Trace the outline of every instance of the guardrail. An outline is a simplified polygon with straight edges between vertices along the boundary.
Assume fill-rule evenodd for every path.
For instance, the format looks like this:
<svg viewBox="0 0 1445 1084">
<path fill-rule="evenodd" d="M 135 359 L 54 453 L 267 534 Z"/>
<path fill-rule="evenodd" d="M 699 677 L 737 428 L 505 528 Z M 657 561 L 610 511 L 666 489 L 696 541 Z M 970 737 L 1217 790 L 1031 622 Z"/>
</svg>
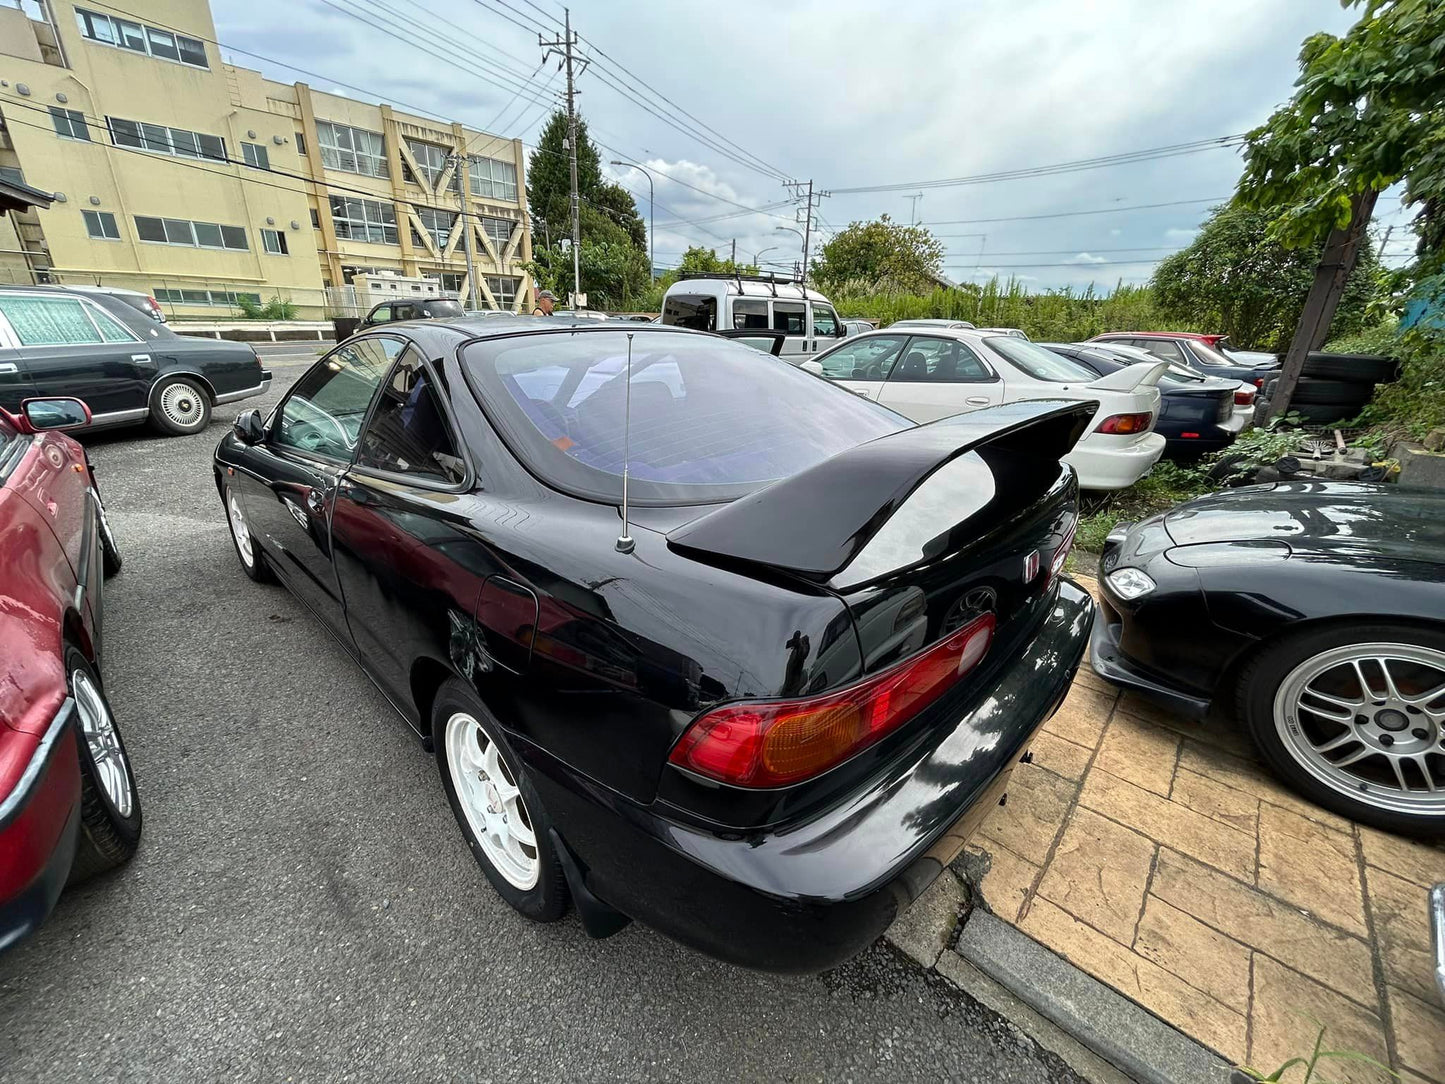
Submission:
<svg viewBox="0 0 1445 1084">
<path fill-rule="evenodd" d="M 241 341 L 286 341 L 290 340 L 323 341 L 332 337 L 334 328 L 331 320 L 315 321 L 296 320 L 286 321 L 267 321 L 251 320 L 212 322 L 172 320 L 166 326 L 178 334 Z"/>
</svg>

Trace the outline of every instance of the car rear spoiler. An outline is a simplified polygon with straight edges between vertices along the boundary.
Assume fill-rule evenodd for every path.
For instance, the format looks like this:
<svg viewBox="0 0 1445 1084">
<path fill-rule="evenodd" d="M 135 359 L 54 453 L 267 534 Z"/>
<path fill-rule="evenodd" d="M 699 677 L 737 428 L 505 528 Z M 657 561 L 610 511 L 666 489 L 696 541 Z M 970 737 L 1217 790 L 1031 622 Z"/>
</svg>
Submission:
<svg viewBox="0 0 1445 1084">
<path fill-rule="evenodd" d="M 1170 365 L 1167 361 L 1160 361 L 1155 363 L 1139 362 L 1105 376 L 1088 384 L 1088 388 L 1103 391 L 1131 392 L 1140 387 L 1157 386 L 1159 380 Z"/>
<path fill-rule="evenodd" d="M 1069 452 L 1082 435 L 1099 405 L 1097 401 L 1024 401 L 943 419 L 863 443 L 673 530 L 667 536 L 668 546 L 678 551 L 760 564 L 823 581 L 842 571 L 924 480 L 945 464 L 970 451 L 985 448 L 1054 462 Z"/>
</svg>

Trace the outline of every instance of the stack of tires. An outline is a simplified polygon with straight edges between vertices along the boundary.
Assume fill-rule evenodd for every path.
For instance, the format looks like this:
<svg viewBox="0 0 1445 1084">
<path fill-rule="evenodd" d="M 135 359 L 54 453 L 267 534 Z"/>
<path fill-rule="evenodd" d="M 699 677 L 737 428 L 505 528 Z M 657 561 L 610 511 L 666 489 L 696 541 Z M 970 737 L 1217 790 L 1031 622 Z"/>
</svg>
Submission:
<svg viewBox="0 0 1445 1084">
<path fill-rule="evenodd" d="M 1400 364 L 1397 359 L 1376 355 L 1311 352 L 1307 356 L 1300 379 L 1291 398 L 1290 411 L 1300 413 L 1310 424 L 1325 425 L 1353 419 L 1371 399 L 1378 384 L 1392 382 L 1399 378 Z M 1257 417 L 1266 417 L 1279 380 L 1272 379 L 1265 384 Z"/>
</svg>

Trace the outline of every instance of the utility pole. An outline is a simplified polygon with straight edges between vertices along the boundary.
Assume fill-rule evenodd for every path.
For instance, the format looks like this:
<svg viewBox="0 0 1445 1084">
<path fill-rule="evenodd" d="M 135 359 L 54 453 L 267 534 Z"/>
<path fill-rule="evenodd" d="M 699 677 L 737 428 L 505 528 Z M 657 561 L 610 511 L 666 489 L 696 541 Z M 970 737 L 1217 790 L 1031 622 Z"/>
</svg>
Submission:
<svg viewBox="0 0 1445 1084">
<path fill-rule="evenodd" d="M 916 216 L 918 203 L 924 196 L 923 191 L 915 194 L 902 197 L 911 201 L 910 226 L 916 225 Z"/>
<path fill-rule="evenodd" d="M 794 198 L 805 200 L 805 206 L 798 220 L 802 223 L 803 250 L 801 268 L 801 281 L 806 282 L 810 257 L 811 229 L 814 208 L 830 193 L 819 191 L 815 197 L 813 181 L 809 180 L 804 188 L 803 182 L 789 182 L 788 186 L 793 189 Z"/>
<path fill-rule="evenodd" d="M 570 29 L 570 8 L 564 8 L 564 36 L 559 40 L 544 41 L 539 33 L 538 44 L 545 50 L 543 60 L 555 52 L 560 52 L 565 59 L 570 189 L 571 224 L 574 279 L 572 306 L 574 312 L 579 311 L 578 298 L 581 292 L 580 273 L 580 199 L 578 185 L 577 152 L 578 145 L 575 80 L 582 70 L 574 69 L 574 51 L 578 38 Z M 585 69 L 586 61 L 581 63 L 581 69 Z"/>
<path fill-rule="evenodd" d="M 449 161 L 453 164 L 457 181 L 461 213 L 459 221 L 464 234 L 464 246 L 468 285 L 465 308 L 472 310 L 477 310 L 478 283 L 475 270 L 474 253 L 474 242 L 468 204 L 470 155 L 465 152 L 448 155 Z"/>
<path fill-rule="evenodd" d="M 1358 250 L 1372 216 L 1378 193 L 1372 189 L 1356 194 L 1353 200 L 1351 220 L 1346 226 L 1332 230 L 1327 239 L 1317 267 L 1314 280 L 1277 381 L 1274 394 L 1270 396 L 1267 420 L 1281 415 L 1287 411 L 1309 352 L 1320 349 L 1326 339 L 1335 311 L 1343 293 L 1349 275 L 1355 266 Z"/>
<path fill-rule="evenodd" d="M 731 244 L 731 254 L 730 261 L 736 268 L 736 256 L 737 252 L 736 247 L 736 238 L 733 238 Z"/>
</svg>

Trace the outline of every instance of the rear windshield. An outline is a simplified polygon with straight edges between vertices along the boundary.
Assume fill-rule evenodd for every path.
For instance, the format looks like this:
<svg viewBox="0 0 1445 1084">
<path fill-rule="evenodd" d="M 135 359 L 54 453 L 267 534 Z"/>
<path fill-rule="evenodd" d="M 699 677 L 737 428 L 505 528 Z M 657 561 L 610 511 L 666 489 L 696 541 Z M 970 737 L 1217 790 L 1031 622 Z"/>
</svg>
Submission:
<svg viewBox="0 0 1445 1084">
<path fill-rule="evenodd" d="M 443 318 L 458 317 L 464 315 L 463 306 L 456 300 L 442 299 L 425 302 L 426 310 L 432 318 Z"/>
<path fill-rule="evenodd" d="M 1011 337 L 995 336 L 984 340 L 989 347 L 1034 379 L 1052 382 L 1067 383 L 1083 381 L 1087 383 L 1097 379 L 1097 374 L 1075 361 L 1026 340 Z"/>
<path fill-rule="evenodd" d="M 913 426 L 907 419 L 824 380 L 746 346 L 718 338 L 675 332 L 572 329 L 478 341 L 463 350 L 464 369 L 506 442 L 534 473 L 562 489 L 595 499 L 620 501 L 624 446 L 624 381 L 629 337 L 632 341 L 630 498 L 640 504 L 703 503 L 734 499 L 773 481 L 793 475 L 854 445 Z"/>
</svg>

